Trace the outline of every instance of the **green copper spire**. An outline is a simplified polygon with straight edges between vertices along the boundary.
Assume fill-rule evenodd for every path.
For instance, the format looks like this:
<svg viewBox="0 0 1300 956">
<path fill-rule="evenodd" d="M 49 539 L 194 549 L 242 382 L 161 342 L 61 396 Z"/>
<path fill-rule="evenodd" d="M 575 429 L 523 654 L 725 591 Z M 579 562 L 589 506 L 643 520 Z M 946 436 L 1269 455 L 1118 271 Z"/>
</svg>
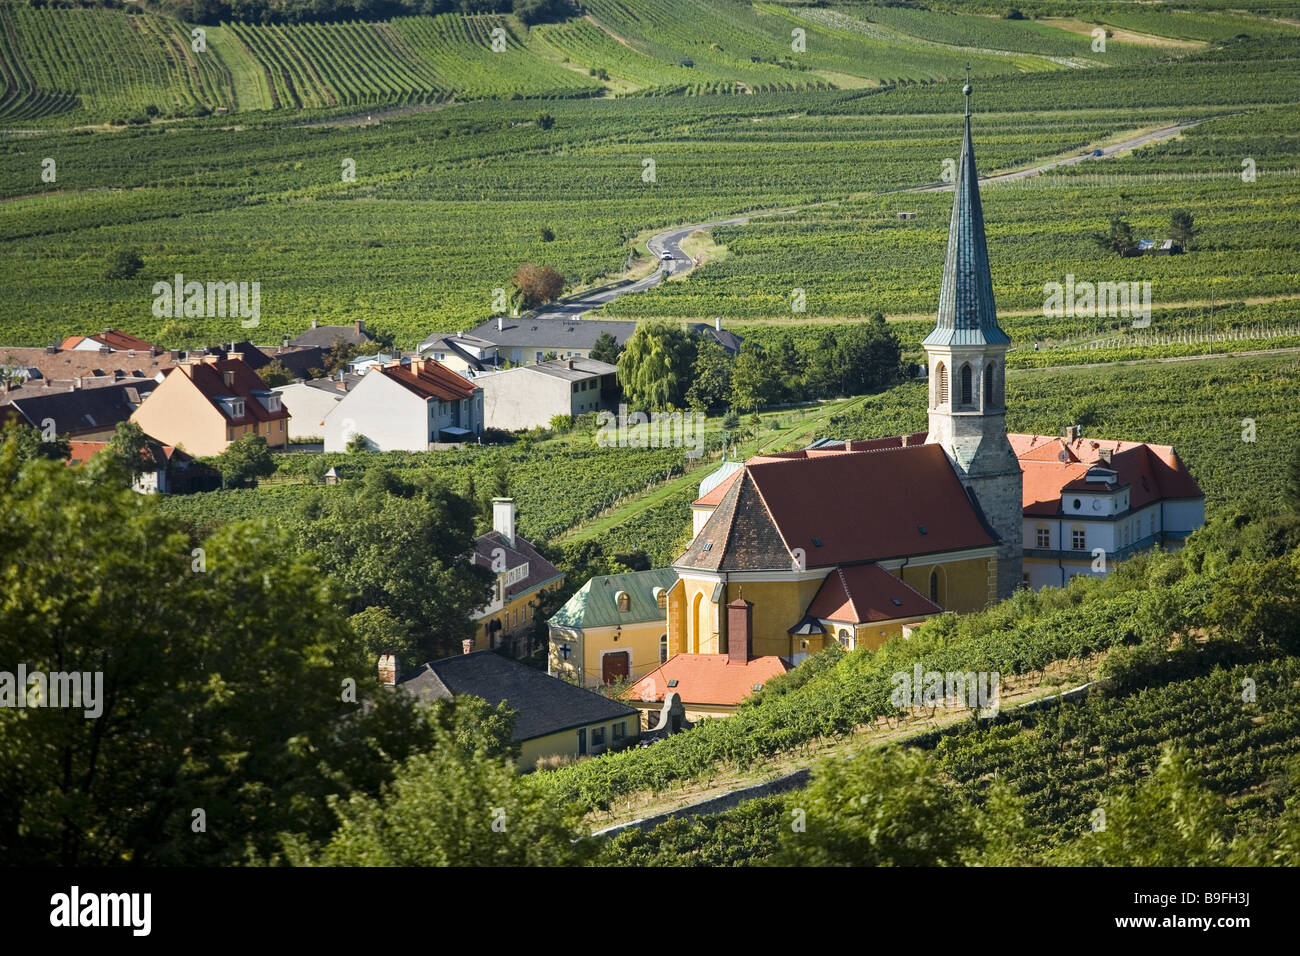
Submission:
<svg viewBox="0 0 1300 956">
<path fill-rule="evenodd" d="M 937 325 L 921 344 L 938 346 L 998 344 L 1011 342 L 998 324 L 992 288 L 978 183 L 978 177 L 971 139 L 969 65 L 968 80 L 963 89 L 966 100 L 965 131 L 957 173 L 946 257 L 941 283 Z"/>
</svg>

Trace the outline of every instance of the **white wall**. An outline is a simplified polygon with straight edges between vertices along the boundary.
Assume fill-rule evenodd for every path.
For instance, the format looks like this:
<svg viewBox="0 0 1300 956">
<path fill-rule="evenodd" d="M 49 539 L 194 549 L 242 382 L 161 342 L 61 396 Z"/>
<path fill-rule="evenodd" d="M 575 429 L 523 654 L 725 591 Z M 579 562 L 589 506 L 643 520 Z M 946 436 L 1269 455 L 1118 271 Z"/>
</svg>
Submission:
<svg viewBox="0 0 1300 956">
<path fill-rule="evenodd" d="M 291 414 L 288 433 L 290 440 L 319 439 L 324 435 L 323 421 L 345 395 L 342 391 L 329 392 L 299 383 L 295 383 L 273 389 L 281 395 L 284 406 Z"/>
<path fill-rule="evenodd" d="M 572 414 L 572 383 L 564 379 L 531 370 L 526 366 L 478 376 L 473 383 L 483 389 L 484 409 L 484 423 L 487 427 L 510 430 L 549 426 L 552 416 Z"/>
<path fill-rule="evenodd" d="M 394 450 L 427 451 L 429 442 L 429 412 L 426 402 L 414 393 L 387 378 L 379 368 L 370 370 L 365 376 L 325 417 L 324 442 L 326 452 L 344 452 L 351 434 L 365 435 L 371 450 Z"/>
</svg>

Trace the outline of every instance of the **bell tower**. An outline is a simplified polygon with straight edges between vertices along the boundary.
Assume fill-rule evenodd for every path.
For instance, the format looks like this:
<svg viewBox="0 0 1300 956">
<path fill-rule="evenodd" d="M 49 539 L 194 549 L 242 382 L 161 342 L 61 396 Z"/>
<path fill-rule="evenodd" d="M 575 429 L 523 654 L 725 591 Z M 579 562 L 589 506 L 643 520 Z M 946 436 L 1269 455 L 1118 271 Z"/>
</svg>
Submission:
<svg viewBox="0 0 1300 956">
<path fill-rule="evenodd" d="M 969 70 L 967 66 L 965 130 L 957 173 L 936 326 L 922 342 L 929 360 L 928 442 L 941 445 L 967 490 L 973 495 L 998 538 L 997 599 L 1007 598 L 1022 582 L 1022 472 L 1005 433 L 1005 356 L 1011 341 L 997 322 L 971 133 Z"/>
</svg>

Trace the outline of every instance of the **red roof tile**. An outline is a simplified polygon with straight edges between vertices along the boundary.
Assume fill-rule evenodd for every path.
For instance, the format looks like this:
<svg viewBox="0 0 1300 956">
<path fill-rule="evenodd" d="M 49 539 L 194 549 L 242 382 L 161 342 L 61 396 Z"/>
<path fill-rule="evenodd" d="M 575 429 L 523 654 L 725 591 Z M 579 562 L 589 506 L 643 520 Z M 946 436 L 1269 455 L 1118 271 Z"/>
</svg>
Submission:
<svg viewBox="0 0 1300 956">
<path fill-rule="evenodd" d="M 270 391 L 267 385 L 248 364 L 238 359 L 222 359 L 214 362 L 198 362 L 168 370 L 168 374 L 176 374 L 176 368 L 180 368 L 182 374 L 186 374 L 209 402 L 220 411 L 222 405 L 217 399 L 221 397 L 236 397 L 245 399 L 244 406 L 245 414 L 238 418 L 228 419 L 228 425 L 235 426 L 290 418 L 288 411 L 282 405 L 278 411 L 270 413 L 253 391 Z"/>
<path fill-rule="evenodd" d="M 678 654 L 634 683 L 621 697 L 628 701 L 663 702 L 666 693 L 677 691 L 684 705 L 734 706 L 755 692 L 754 687 L 791 669 L 791 665 L 778 656 L 755 657 L 743 664 L 729 662 L 727 654 Z M 676 687 L 668 687 L 669 680 L 677 681 Z"/>
<path fill-rule="evenodd" d="M 412 361 L 408 366 L 395 363 L 380 368 L 384 375 L 426 400 L 450 401 L 471 398 L 477 387 L 467 380 L 434 360 L 429 359 L 422 362 Z"/>
<path fill-rule="evenodd" d="M 742 468 L 730 475 L 703 496 L 693 502 L 693 506 L 708 506 L 715 507 L 720 503 L 727 492 L 743 472 Z"/>
<path fill-rule="evenodd" d="M 941 608 L 906 584 L 898 577 L 875 563 L 837 568 L 828 575 L 808 608 L 808 615 L 821 620 L 858 624 L 915 617 L 939 613 Z"/>
</svg>

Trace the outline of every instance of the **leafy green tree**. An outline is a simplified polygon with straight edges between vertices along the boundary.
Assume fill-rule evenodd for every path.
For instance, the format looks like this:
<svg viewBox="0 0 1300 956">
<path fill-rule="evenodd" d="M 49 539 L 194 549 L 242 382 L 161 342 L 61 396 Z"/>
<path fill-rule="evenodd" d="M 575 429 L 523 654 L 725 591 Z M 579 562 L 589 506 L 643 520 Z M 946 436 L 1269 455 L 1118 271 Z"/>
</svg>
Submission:
<svg viewBox="0 0 1300 956">
<path fill-rule="evenodd" d="M 779 384 L 761 346 L 747 342 L 742 347 L 732 372 L 731 400 L 735 407 L 742 410 L 756 410 L 759 406 L 771 403 L 779 389 Z"/>
<path fill-rule="evenodd" d="M 1185 251 L 1190 251 L 1195 238 L 1201 230 L 1195 226 L 1193 214 L 1186 210 L 1177 210 L 1171 214 L 1170 238 Z"/>
<path fill-rule="evenodd" d="M 1074 866 L 1225 866 L 1229 847 L 1226 809 L 1223 799 L 1203 785 L 1186 752 L 1167 747 L 1155 771 L 1133 789 L 1113 792 L 1102 798 L 1096 819 L 1098 825 L 1052 854 L 1052 862 Z"/>
<path fill-rule="evenodd" d="M 358 454 L 363 453 L 369 450 L 369 441 L 364 434 L 356 433 L 347 441 L 345 448 L 347 454 Z"/>
<path fill-rule="evenodd" d="M 1121 256 L 1130 255 L 1137 246 L 1137 241 L 1133 238 L 1131 225 L 1119 215 L 1115 214 L 1111 216 L 1108 230 L 1104 232 L 1097 232 L 1092 235 L 1095 243 L 1104 251 L 1113 252 Z"/>
<path fill-rule="evenodd" d="M 650 411 L 683 404 L 685 393 L 689 386 L 691 369 L 695 358 L 695 340 L 681 325 L 664 320 L 648 320 L 640 323 L 627 341 L 618 365 L 618 379 L 629 405 L 636 411 Z"/>
<path fill-rule="evenodd" d="M 144 268 L 144 262 L 137 250 L 120 248 L 111 252 L 107 258 L 103 277 L 107 279 L 132 279 Z"/>
<path fill-rule="evenodd" d="M 428 730 L 414 705 L 378 690 L 376 679 L 338 610 L 338 594 L 311 560 L 296 553 L 286 535 L 265 523 L 231 522 L 195 547 L 153 500 L 112 483 L 88 482 L 58 461 L 21 459 L 17 442 L 8 437 L 0 445 L 0 548 L 7 554 L 40 554 L 40 560 L 11 562 L 0 580 L 0 660 L 25 663 L 30 672 L 89 672 L 97 691 L 78 708 L 0 709 L 0 857 L 13 866 L 222 865 L 275 856 L 284 832 L 324 841 L 335 826 L 326 794 L 378 793 L 399 761 L 431 743 Z M 357 704 L 346 700 L 346 681 L 355 681 Z"/>
<path fill-rule="evenodd" d="M 144 474 L 155 470 L 158 466 L 149 449 L 150 439 L 136 422 L 126 421 L 116 425 L 114 436 L 108 443 L 107 452 L 117 460 L 129 477 L 132 484 Z"/>
<path fill-rule="evenodd" d="M 258 479 L 270 476 L 276 469 L 275 461 L 267 445 L 265 437 L 260 435 L 246 435 L 228 444 L 226 449 L 214 459 L 214 464 L 222 475 L 223 487 L 236 487 L 255 486 Z"/>
<path fill-rule="evenodd" d="M 819 397 L 860 394 L 882 388 L 896 382 L 902 346 L 879 312 L 867 321 L 850 325 L 836 332 L 827 330 L 815 339 L 811 351 L 806 354 L 808 392 Z"/>
<path fill-rule="evenodd" d="M 50 441 L 43 440 L 41 431 L 25 424 L 16 418 L 9 418 L 4 421 L 3 430 L 0 430 L 0 440 L 12 445 L 17 459 L 25 461 L 39 458 L 58 461 L 67 461 L 71 453 L 68 439 L 56 436 Z"/>
<path fill-rule="evenodd" d="M 1243 561 L 1234 563 L 1215 587 L 1207 616 L 1226 636 L 1251 648 L 1265 648 L 1293 654 L 1300 649 L 1300 548 L 1283 556 L 1262 562 Z"/>
<path fill-rule="evenodd" d="M 936 771 L 932 757 L 912 748 L 866 748 L 851 757 L 826 760 L 815 769 L 813 780 L 804 793 L 788 800 L 792 810 L 803 810 L 802 821 L 792 812 L 782 836 L 781 862 L 796 865 L 825 866 L 921 866 L 955 864 L 981 841 L 977 818 Z M 806 823 L 806 832 L 792 825 L 796 822 Z"/>
<path fill-rule="evenodd" d="M 724 407 L 731 398 L 733 361 L 724 348 L 710 340 L 698 343 L 692 374 L 692 381 L 685 398 L 692 407 L 712 411 Z"/>
<path fill-rule="evenodd" d="M 615 338 L 609 332 L 601 332 L 595 341 L 589 353 L 589 357 L 594 360 L 603 362 L 613 365 L 617 365 L 621 352 Z"/>
<path fill-rule="evenodd" d="M 355 614 L 379 605 L 409 629 L 412 650 L 402 652 L 407 665 L 460 652 L 461 642 L 474 634 L 469 614 L 489 601 L 493 574 L 464 558 L 473 548 L 477 508 L 436 481 L 408 484 L 379 468 L 370 468 L 362 482 L 342 484 L 333 489 L 323 489 L 303 504 L 293 521 L 301 548 L 312 553 L 322 570 L 347 590 L 346 613 Z M 366 631 L 367 638 L 384 631 Z"/>
<path fill-rule="evenodd" d="M 581 864 L 592 857 L 596 848 L 590 840 L 580 838 L 581 810 L 571 804 L 557 803 L 537 777 L 518 775 L 511 758 L 466 753 L 446 730 L 437 729 L 433 751 L 411 757 L 378 799 L 360 794 L 334 804 L 340 822 L 336 834 L 317 856 L 299 853 L 293 862 L 341 866 L 557 866 Z"/>
<path fill-rule="evenodd" d="M 269 388 L 278 388 L 292 383 L 296 377 L 294 373 L 284 367 L 278 358 L 259 370 L 258 374 Z"/>
</svg>

